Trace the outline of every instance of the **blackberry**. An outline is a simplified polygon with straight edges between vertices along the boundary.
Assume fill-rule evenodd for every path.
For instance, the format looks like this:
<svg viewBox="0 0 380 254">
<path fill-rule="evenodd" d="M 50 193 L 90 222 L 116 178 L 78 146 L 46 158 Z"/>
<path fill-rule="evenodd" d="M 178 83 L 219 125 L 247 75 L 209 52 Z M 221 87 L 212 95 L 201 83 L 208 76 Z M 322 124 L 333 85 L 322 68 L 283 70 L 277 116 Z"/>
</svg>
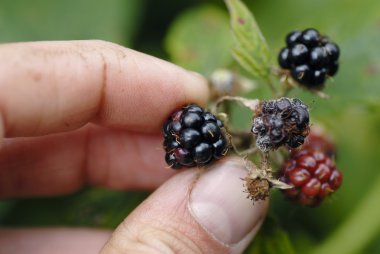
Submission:
<svg viewBox="0 0 380 254">
<path fill-rule="evenodd" d="M 322 89 L 327 77 L 333 76 L 337 73 L 339 65 L 338 61 L 340 53 L 339 47 L 328 38 L 322 35 L 315 29 L 310 28 L 303 31 L 294 31 L 289 33 L 286 37 L 286 47 L 281 50 L 278 56 L 278 62 L 281 68 L 289 70 L 292 78 L 301 85 L 313 89 Z"/>
<path fill-rule="evenodd" d="M 222 122 L 216 118 L 213 114 L 204 110 L 197 105 L 191 104 L 180 109 L 174 112 L 165 123 L 162 129 L 164 140 L 163 145 L 166 153 L 165 158 L 166 161 L 169 166 L 174 169 L 178 169 L 183 167 L 206 166 L 214 160 L 222 158 L 227 152 L 229 147 L 229 143 L 225 136 L 225 131 Z"/>
<path fill-rule="evenodd" d="M 322 153 L 330 158 L 332 158 L 336 157 L 336 148 L 333 139 L 328 135 L 327 134 L 325 130 L 319 126 L 313 126 L 311 129 L 310 133 L 305 141 L 305 142 L 301 148 L 302 150 L 309 151 L 317 151 Z"/>
<path fill-rule="evenodd" d="M 282 168 L 280 180 L 283 182 L 294 186 L 293 188 L 284 190 L 282 191 L 286 197 L 303 205 L 310 206 L 317 206 L 322 202 L 324 198 L 338 189 L 342 185 L 343 175 L 336 167 L 332 158 L 321 150 L 317 150 L 312 148 L 303 147 L 303 149 L 293 152 Z"/>
<path fill-rule="evenodd" d="M 302 34 L 302 32 L 297 30 L 295 31 L 293 31 L 289 33 L 286 37 L 286 43 L 288 47 L 292 47 L 295 44 L 299 42 L 300 42 L 300 38 Z"/>
<path fill-rule="evenodd" d="M 303 144 L 305 138 L 309 132 L 309 116 L 308 107 L 301 101 L 297 99 L 281 98 L 277 100 L 261 102 L 256 110 L 256 114 L 251 131 L 256 136 L 256 143 L 260 150 L 264 152 L 275 149 L 283 145 L 287 146 L 289 148 L 296 148 Z"/>
<path fill-rule="evenodd" d="M 291 59 L 291 63 L 295 64 L 293 65 L 298 65 L 303 64 L 307 62 L 309 57 L 309 51 L 307 47 L 305 45 L 301 44 L 297 44 L 290 48 L 290 53 L 289 58 Z"/>
</svg>

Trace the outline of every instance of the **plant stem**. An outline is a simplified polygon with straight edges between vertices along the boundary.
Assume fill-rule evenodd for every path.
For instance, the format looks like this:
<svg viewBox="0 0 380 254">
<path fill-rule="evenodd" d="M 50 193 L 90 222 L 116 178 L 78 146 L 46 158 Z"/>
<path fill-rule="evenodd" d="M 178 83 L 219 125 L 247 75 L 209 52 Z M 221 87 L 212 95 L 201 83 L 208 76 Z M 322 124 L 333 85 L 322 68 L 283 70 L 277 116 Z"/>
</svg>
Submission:
<svg viewBox="0 0 380 254">
<path fill-rule="evenodd" d="M 288 93 L 293 89 L 293 87 L 289 85 L 287 80 L 282 84 L 283 86 L 282 97 L 287 97 Z"/>
<path fill-rule="evenodd" d="M 273 82 L 270 76 L 269 76 L 267 80 L 268 87 L 269 87 L 272 93 L 273 98 L 277 98 L 279 94 L 273 83 Z"/>
<path fill-rule="evenodd" d="M 380 215 L 379 217 L 380 205 L 379 199 L 380 197 L 380 175 L 378 177 L 372 186 L 367 195 L 363 195 L 363 200 L 357 205 L 354 211 L 338 229 L 321 244 L 319 244 L 317 248 L 313 250 L 312 254 L 341 253 L 349 254 L 352 253 L 361 253 L 362 249 L 366 247 L 376 236 L 380 228 Z"/>
<path fill-rule="evenodd" d="M 269 159 L 269 153 L 267 152 L 261 152 L 261 162 L 260 169 L 264 170 L 271 175 L 272 174 L 272 170 Z"/>
</svg>

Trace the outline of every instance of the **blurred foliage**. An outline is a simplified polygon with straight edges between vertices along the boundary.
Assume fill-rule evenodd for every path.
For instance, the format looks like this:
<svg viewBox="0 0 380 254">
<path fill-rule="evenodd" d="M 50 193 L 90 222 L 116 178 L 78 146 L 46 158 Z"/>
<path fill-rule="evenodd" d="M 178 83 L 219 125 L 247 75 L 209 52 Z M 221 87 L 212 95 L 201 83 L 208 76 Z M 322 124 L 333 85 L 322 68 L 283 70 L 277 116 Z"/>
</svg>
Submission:
<svg viewBox="0 0 380 254">
<path fill-rule="evenodd" d="M 268 215 L 261 229 L 255 238 L 250 245 L 246 250 L 246 253 L 253 254 L 264 254 L 262 253 L 271 254 L 294 254 L 295 252 L 286 232 L 282 228 L 278 226 L 278 223 L 272 216 Z"/>
<path fill-rule="evenodd" d="M 214 6 L 207 5 L 203 5 L 197 8 L 188 10 L 178 17 L 171 27 L 166 37 L 166 48 L 169 53 L 171 59 L 176 63 L 184 67 L 201 73 L 205 75 L 209 75 L 217 68 L 229 65 L 232 61 L 229 49 L 231 45 L 229 23 L 229 18 L 225 11 Z M 196 34 L 198 39 L 194 40 L 194 34 Z"/>
<path fill-rule="evenodd" d="M 50 1 L 42 0 L 29 1 L 25 0 L 18 1 L 6 0 L 0 1 L 0 42 L 6 42 L 19 41 L 77 39 L 103 39 L 112 41 L 118 43 L 130 45 L 133 37 L 136 31 L 139 27 L 139 17 L 141 13 L 142 1 L 134 0 L 122 1 L 124 0 L 111 0 L 107 1 L 97 0 L 65 0 L 67 1 L 53 0 Z"/>
<path fill-rule="evenodd" d="M 380 177 L 378 170 L 380 159 L 378 155 L 380 119 L 380 41 L 380 0 L 350 0 L 305 0 L 283 1 L 246 0 L 246 4 L 255 15 L 256 20 L 272 52 L 272 64 L 276 64 L 275 54 L 285 45 L 284 37 L 291 30 L 315 27 L 340 45 L 342 52 L 340 70 L 334 80 L 329 82 L 326 91 L 331 96 L 331 100 L 322 100 L 300 89 L 294 90 L 291 95 L 299 97 L 309 104 L 312 110 L 312 122 L 321 122 L 336 138 L 338 149 L 337 165 L 346 175 L 342 188 L 329 200 L 316 209 L 304 208 L 284 201 L 279 193 L 274 193 L 271 204 L 271 214 L 277 219 L 266 222 L 256 241 L 246 253 L 292 253 L 292 244 L 296 253 L 359 253 L 376 253 L 380 248 L 379 236 L 380 218 L 377 213 L 380 209 Z M 226 34 L 227 10 L 222 1 L 181 1 L 167 0 L 157 1 L 117 0 L 103 1 L 97 0 L 37 1 L 20 1 L 2 0 L 0 4 L 0 42 L 35 40 L 68 39 L 102 39 L 120 43 L 159 57 L 169 58 L 176 63 L 208 75 L 212 69 L 222 67 L 238 69 L 227 54 L 232 34 Z M 0 202 L 0 225 L 15 226 L 67 225 L 80 225 L 113 228 L 145 197 L 144 193 L 126 193 L 94 189 L 88 189 L 67 197 L 14 200 Z M 186 61 L 178 51 L 188 47 L 193 48 L 198 52 L 196 61 Z M 271 93 L 262 81 L 261 88 L 248 95 L 252 97 L 268 97 Z M 233 120 L 245 122 L 243 113 Z M 204 22 L 216 28 L 209 31 Z M 271 241 L 281 247 L 274 250 Z"/>
<path fill-rule="evenodd" d="M 9 226 L 32 226 L 36 227 L 47 226 L 57 226 L 61 225 L 95 227 L 110 228 L 114 228 L 140 203 L 147 197 L 147 193 L 143 192 L 118 192 L 102 189 L 89 188 L 76 194 L 61 197 L 47 198 L 38 198 L 19 200 L 11 200 L 3 203 L 2 206 L 9 205 L 0 218 L 0 225 Z M 3 211 L 5 210 L 0 206 Z"/>
</svg>

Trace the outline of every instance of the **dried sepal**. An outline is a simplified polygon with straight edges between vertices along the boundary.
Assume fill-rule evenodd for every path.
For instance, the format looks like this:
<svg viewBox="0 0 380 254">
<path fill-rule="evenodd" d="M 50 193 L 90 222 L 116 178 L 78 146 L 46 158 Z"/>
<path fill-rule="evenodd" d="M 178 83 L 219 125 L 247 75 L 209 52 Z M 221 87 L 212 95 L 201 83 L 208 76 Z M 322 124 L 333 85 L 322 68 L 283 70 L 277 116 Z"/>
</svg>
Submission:
<svg viewBox="0 0 380 254">
<path fill-rule="evenodd" d="M 269 180 L 272 188 L 280 189 L 284 190 L 286 189 L 290 189 L 294 187 L 294 186 L 287 184 L 279 180 L 275 179 L 271 179 Z"/>
<path fill-rule="evenodd" d="M 285 183 L 273 178 L 271 168 L 265 169 L 259 169 L 253 162 L 246 160 L 246 167 L 248 171 L 247 176 L 243 179 L 244 181 L 245 192 L 248 194 L 247 197 L 248 198 L 255 202 L 255 201 L 264 200 L 269 197 L 271 188 L 280 189 L 288 189 L 293 188 L 293 186 Z"/>
<path fill-rule="evenodd" d="M 317 90 L 309 89 L 311 92 L 312 93 L 317 96 L 321 98 L 322 99 L 330 99 L 330 95 L 327 94 L 322 91 Z"/>
<path fill-rule="evenodd" d="M 219 107 L 225 102 L 228 101 L 232 101 L 236 102 L 245 107 L 249 109 L 253 112 L 255 112 L 258 105 L 259 105 L 260 101 L 257 99 L 247 99 L 243 97 L 233 96 L 224 96 L 220 98 L 219 98 L 215 104 L 214 108 L 215 112 L 217 112 Z"/>
</svg>

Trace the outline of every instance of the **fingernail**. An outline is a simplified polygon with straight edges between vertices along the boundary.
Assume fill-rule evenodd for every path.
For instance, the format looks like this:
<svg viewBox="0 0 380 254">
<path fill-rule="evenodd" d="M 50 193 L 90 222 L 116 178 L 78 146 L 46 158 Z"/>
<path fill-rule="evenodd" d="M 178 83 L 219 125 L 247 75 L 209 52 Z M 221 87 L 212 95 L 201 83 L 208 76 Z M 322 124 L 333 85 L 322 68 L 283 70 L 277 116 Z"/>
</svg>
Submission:
<svg viewBox="0 0 380 254">
<path fill-rule="evenodd" d="M 188 78 L 184 81 L 185 92 L 187 96 L 187 98 L 191 99 L 193 103 L 196 103 L 200 105 L 204 105 L 208 102 L 210 92 L 209 91 L 208 83 L 207 79 L 200 74 L 195 72 L 189 71 L 187 71 L 190 75 L 185 76 Z"/>
<path fill-rule="evenodd" d="M 256 227 L 262 222 L 265 216 L 268 205 L 268 201 L 261 201 L 253 203 L 247 197 L 246 193 L 244 193 L 243 180 L 247 173 L 243 159 L 234 158 L 221 161 L 210 169 L 203 173 L 196 183 L 191 193 L 189 207 L 191 213 L 199 224 L 210 234 L 217 240 L 227 245 L 238 243 Z"/>
</svg>

